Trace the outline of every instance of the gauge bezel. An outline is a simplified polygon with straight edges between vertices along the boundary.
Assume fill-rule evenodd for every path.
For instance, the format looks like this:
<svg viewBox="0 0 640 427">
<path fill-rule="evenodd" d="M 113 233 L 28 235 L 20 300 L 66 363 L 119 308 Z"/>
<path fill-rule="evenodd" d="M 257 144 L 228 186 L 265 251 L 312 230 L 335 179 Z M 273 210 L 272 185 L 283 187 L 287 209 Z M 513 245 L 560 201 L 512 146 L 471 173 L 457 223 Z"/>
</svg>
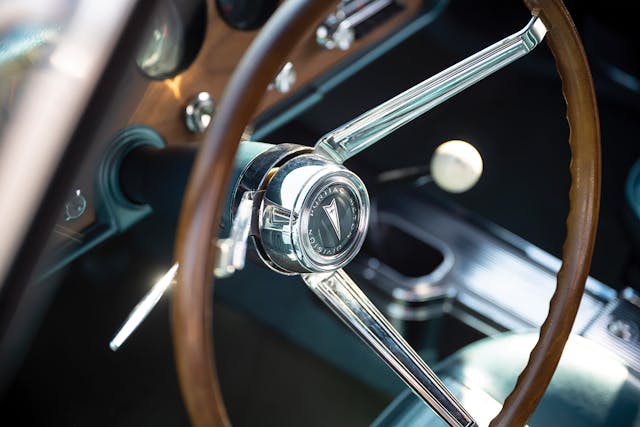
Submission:
<svg viewBox="0 0 640 427">
<path fill-rule="evenodd" d="M 191 0 L 187 1 L 167 0 L 160 3 L 155 9 L 147 25 L 146 34 L 136 54 L 135 61 L 138 70 L 148 78 L 155 80 L 162 80 L 176 76 L 192 65 L 203 46 L 209 22 L 207 0 Z M 152 33 L 157 30 L 160 32 L 169 34 L 164 42 L 172 49 L 177 49 L 178 53 L 172 53 L 177 59 L 168 58 L 166 53 L 158 52 L 158 59 L 151 65 L 143 65 L 141 57 L 153 42 Z M 171 25 L 176 27 L 170 31 Z M 167 26 L 159 30 L 158 27 Z"/>
<path fill-rule="evenodd" d="M 251 1 L 251 9 L 249 14 L 246 10 L 233 16 L 230 11 L 226 9 L 226 4 L 222 3 L 233 4 L 234 0 L 216 0 L 215 2 L 218 13 L 224 22 L 232 28 L 241 31 L 253 31 L 262 27 L 268 20 L 275 11 L 279 5 L 279 0 L 255 0 Z"/>
</svg>

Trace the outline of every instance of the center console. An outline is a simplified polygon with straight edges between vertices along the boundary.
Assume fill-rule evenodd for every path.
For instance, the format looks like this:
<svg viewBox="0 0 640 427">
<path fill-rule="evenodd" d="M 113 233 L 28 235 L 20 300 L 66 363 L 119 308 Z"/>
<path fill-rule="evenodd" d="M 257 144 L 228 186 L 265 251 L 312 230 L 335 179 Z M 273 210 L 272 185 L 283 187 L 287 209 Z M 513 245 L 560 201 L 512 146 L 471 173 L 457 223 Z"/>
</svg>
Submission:
<svg viewBox="0 0 640 427">
<path fill-rule="evenodd" d="M 488 336 L 507 331 L 521 332 L 539 328 L 546 317 L 549 301 L 555 289 L 557 272 L 561 263 L 559 259 L 502 228 L 477 218 L 455 206 L 432 200 L 416 193 L 404 192 L 381 199 L 377 214 L 372 216 L 376 222 L 371 224 L 365 248 L 351 265 L 351 272 L 362 286 L 366 286 L 378 306 L 403 330 L 419 330 L 419 325 L 434 319 L 450 323 L 447 330 L 455 332 L 447 337 L 465 344 L 478 336 Z M 639 333 L 640 299 L 633 290 L 627 289 L 620 294 L 593 277 L 589 277 L 573 331 L 598 343 L 616 354 L 636 373 L 640 372 Z M 413 332 L 413 344 L 419 347 L 425 345 L 421 334 Z"/>
</svg>

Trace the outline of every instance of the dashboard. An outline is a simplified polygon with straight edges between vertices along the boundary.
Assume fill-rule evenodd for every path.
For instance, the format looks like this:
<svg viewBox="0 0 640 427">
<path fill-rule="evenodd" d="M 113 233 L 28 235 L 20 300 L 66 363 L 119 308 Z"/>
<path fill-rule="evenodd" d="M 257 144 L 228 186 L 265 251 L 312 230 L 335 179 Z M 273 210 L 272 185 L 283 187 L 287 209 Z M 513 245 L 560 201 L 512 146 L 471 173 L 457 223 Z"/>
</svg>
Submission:
<svg viewBox="0 0 640 427">
<path fill-rule="evenodd" d="M 220 12 L 234 3 L 230 1 L 208 1 L 208 23 L 200 52 L 186 71 L 166 79 L 150 83 L 129 124 L 143 124 L 156 129 L 166 140 L 169 145 L 196 141 L 202 139 L 202 135 L 189 132 L 182 119 L 185 107 L 201 92 L 208 92 L 215 102 L 221 99 L 225 87 L 235 67 L 257 33 L 256 25 L 251 26 L 252 30 L 244 30 L 237 28 L 245 26 L 231 24 Z M 355 29 L 367 25 L 367 31 L 362 30 L 343 46 L 327 48 L 316 34 L 325 22 L 318 22 L 316 27 L 310 29 L 289 59 L 296 77 L 286 91 L 279 91 L 275 87 L 266 94 L 258 110 L 259 114 L 291 95 L 344 59 L 361 50 L 403 25 L 417 13 L 422 1 L 414 0 L 400 2 L 384 0 L 370 1 L 343 1 L 336 14 L 340 15 L 347 6 L 357 6 L 357 11 L 351 11 L 351 15 L 373 5 L 380 9 L 361 22 Z M 239 2 L 250 4 L 257 8 L 268 2 Z"/>
<path fill-rule="evenodd" d="M 273 1 L 193 0 L 186 3 L 173 0 L 159 3 L 149 20 L 142 43 L 131 50 L 123 76 L 112 85 L 109 103 L 118 108 L 96 127 L 89 155 L 68 193 L 64 208 L 57 220 L 47 251 L 52 259 L 48 273 L 55 271 L 108 238 L 125 230 L 151 212 L 151 207 L 134 203 L 121 193 L 116 171 L 127 153 L 139 145 L 186 147 L 195 150 L 215 116 L 215 109 L 236 66 L 254 38 L 279 4 Z M 437 2 L 427 5 L 420 0 L 343 0 L 336 7 L 335 11 L 310 28 L 270 87 L 258 108 L 256 118 L 294 99 L 309 95 L 309 84 L 340 63 L 351 62 L 363 55 L 378 41 L 405 26 L 427 7 L 434 8 Z M 253 131 L 251 125 L 247 130 L 247 138 Z"/>
</svg>

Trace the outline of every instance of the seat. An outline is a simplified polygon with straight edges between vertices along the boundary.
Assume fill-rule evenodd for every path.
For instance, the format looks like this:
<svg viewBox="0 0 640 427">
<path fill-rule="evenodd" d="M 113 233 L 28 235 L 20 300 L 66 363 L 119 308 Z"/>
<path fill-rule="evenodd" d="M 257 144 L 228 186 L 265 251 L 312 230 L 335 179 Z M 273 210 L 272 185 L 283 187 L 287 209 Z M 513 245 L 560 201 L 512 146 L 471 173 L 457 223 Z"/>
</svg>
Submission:
<svg viewBox="0 0 640 427">
<path fill-rule="evenodd" d="M 568 342 L 558 368 L 548 389 L 539 406 L 529 422 L 529 426 L 560 427 L 617 427 L 640 426 L 640 383 L 617 358 L 598 345 L 578 336 L 573 336 Z M 496 401 L 502 402 L 513 388 L 518 375 L 528 359 L 529 352 L 536 343 L 537 333 L 516 334 L 509 333 L 479 341 L 461 350 L 438 365 L 435 370 L 451 390 L 482 425 L 484 420 L 490 420 L 500 407 Z M 373 423 L 372 427 L 445 426 L 444 422 L 435 416 L 432 410 L 407 389 Z"/>
</svg>

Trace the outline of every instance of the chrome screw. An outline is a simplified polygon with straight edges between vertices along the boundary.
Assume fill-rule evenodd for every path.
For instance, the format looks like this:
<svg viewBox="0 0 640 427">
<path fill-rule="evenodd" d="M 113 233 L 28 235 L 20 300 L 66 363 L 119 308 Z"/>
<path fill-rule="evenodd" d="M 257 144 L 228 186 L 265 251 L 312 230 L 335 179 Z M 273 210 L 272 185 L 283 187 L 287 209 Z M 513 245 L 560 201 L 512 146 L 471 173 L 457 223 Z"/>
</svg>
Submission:
<svg viewBox="0 0 640 427">
<path fill-rule="evenodd" d="M 80 189 L 76 189 L 72 197 L 68 199 L 67 203 L 65 205 L 65 220 L 68 221 L 74 220 L 79 218 L 85 213 L 87 206 L 87 200 L 83 195 Z"/>
<path fill-rule="evenodd" d="M 212 122 L 215 111 L 215 103 L 209 92 L 200 92 L 187 106 L 185 110 L 185 119 L 187 128 L 194 133 L 204 133 Z"/>
<path fill-rule="evenodd" d="M 607 329 L 611 334 L 620 339 L 624 341 L 629 342 L 637 335 L 638 328 L 635 324 L 625 320 L 621 319 L 616 319 L 608 324 Z"/>
</svg>

